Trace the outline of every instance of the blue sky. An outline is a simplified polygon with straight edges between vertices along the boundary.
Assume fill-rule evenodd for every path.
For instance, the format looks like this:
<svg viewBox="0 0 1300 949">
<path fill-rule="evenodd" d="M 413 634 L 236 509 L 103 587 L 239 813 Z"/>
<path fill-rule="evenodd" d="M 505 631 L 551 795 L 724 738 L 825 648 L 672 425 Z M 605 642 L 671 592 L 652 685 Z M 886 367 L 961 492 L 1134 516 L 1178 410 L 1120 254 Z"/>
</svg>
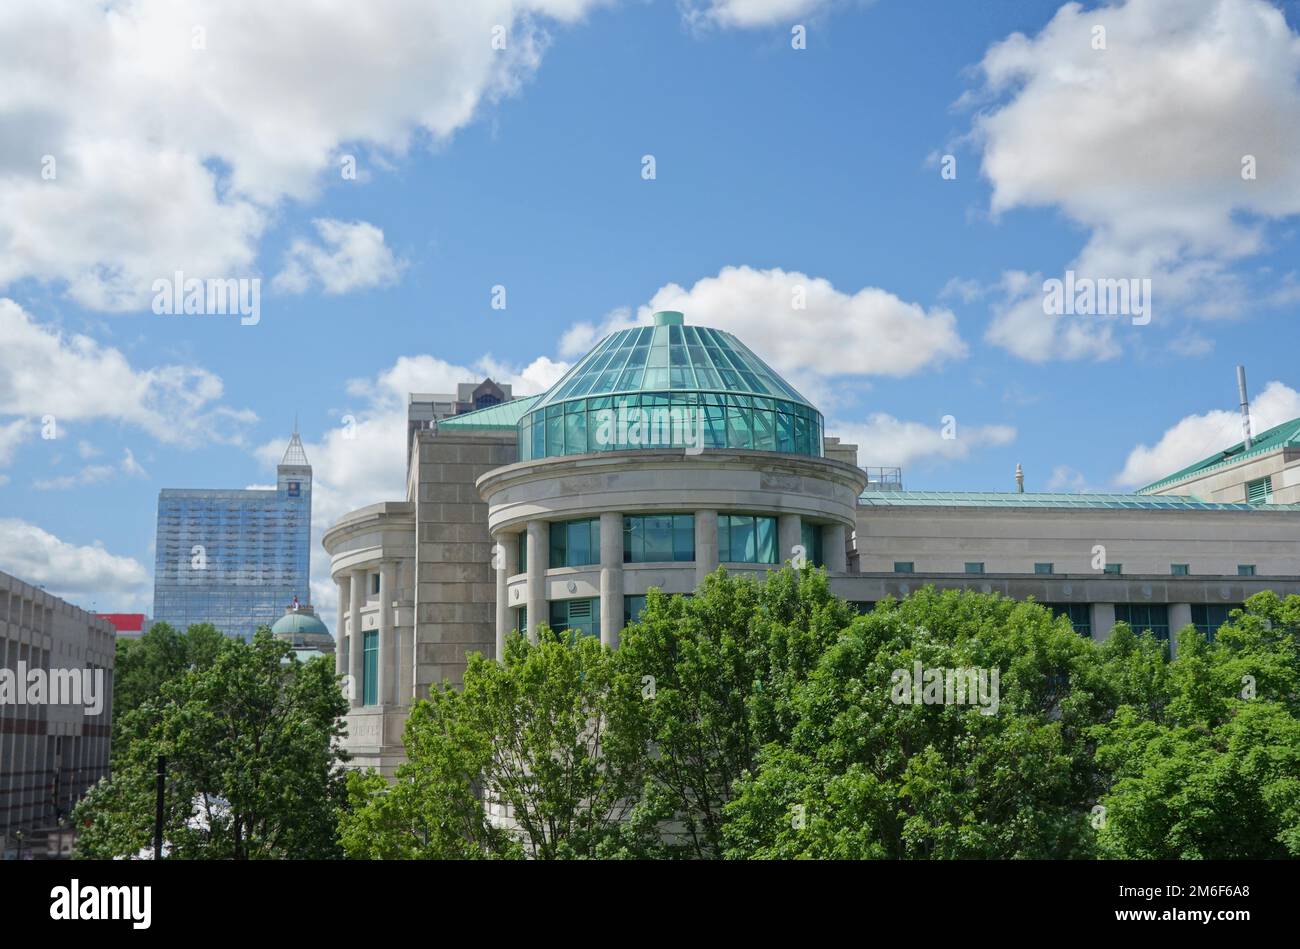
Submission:
<svg viewBox="0 0 1300 949">
<path fill-rule="evenodd" d="M 1288 357 L 1297 336 L 1296 215 L 1300 213 L 1300 28 L 1296 5 L 1252 0 L 1134 0 L 1112 4 L 700 0 L 695 3 L 489 0 L 472 11 L 396 0 L 307 14 L 290 4 L 119 2 L 70 2 L 9 4 L 0 15 L 0 298 L 0 547 L 0 568 L 103 611 L 151 608 L 155 503 L 160 487 L 240 487 L 269 482 L 296 415 L 317 477 L 316 534 L 343 511 L 402 492 L 402 393 L 443 390 L 491 371 L 523 392 L 541 389 L 604 331 L 667 305 L 740 336 L 821 406 L 830 432 L 862 445 L 862 465 L 903 465 L 907 487 L 1010 491 L 1019 461 L 1031 490 L 1128 490 L 1236 439 L 1234 365 L 1247 364 L 1260 428 L 1300 414 Z M 1152 279 L 1153 319 L 1145 326 L 1123 317 L 1043 315 L 1041 283 L 1069 269 L 1099 277 Z M 262 278 L 260 321 L 152 313 L 151 282 L 179 270 L 203 278 Z M 332 605 L 323 550 L 314 546 L 313 595 L 327 618 Z M 359 439 L 339 437 L 345 414 L 359 419 Z M 507 50 L 490 49 L 492 26 L 504 25 Z M 338 173 L 344 155 L 356 157 L 356 181 Z M 790 307 L 794 287 L 809 291 L 807 310 Z M 506 287 L 506 309 L 490 307 L 493 286 Z M 55 416 L 58 437 L 41 438 L 43 416 Z M 792 27 L 806 28 L 806 49 L 792 49 Z M 1254 156 L 1258 177 L 1242 179 L 1243 156 Z M 655 156 L 655 179 L 642 178 L 642 156 Z M 955 158 L 956 179 L 942 177 L 942 156 Z M 40 175 L 47 155 L 57 158 L 56 178 Z M 957 438 L 939 434 L 951 414 Z"/>
</svg>

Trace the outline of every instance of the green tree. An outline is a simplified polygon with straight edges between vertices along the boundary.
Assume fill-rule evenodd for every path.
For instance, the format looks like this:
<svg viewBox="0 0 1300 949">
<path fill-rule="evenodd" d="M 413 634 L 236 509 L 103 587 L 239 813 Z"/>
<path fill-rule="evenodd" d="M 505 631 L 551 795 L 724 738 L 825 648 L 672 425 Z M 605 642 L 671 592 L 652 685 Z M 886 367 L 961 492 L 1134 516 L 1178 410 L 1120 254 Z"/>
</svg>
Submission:
<svg viewBox="0 0 1300 949">
<path fill-rule="evenodd" d="M 537 644 L 512 636 L 502 663 L 471 655 L 461 691 L 441 687 L 414 708 L 404 737 L 409 761 L 398 769 L 392 787 L 376 776 L 353 778 L 349 788 L 352 806 L 340 821 L 340 836 L 348 855 L 358 857 L 410 857 L 531 856 L 541 859 L 594 857 L 608 851 L 638 790 L 645 748 L 626 741 L 627 730 L 612 727 L 613 655 L 594 638 L 553 633 L 542 626 Z M 484 804 L 493 811 L 495 822 L 488 822 Z"/>
<path fill-rule="evenodd" d="M 97 784 L 77 807 L 73 818 L 83 826 L 77 845 L 80 856 L 100 858 L 133 856 L 153 840 L 155 766 L 159 755 L 167 756 L 168 774 L 164 831 L 170 854 L 184 858 L 243 859 L 277 857 L 318 858 L 338 855 L 334 832 L 345 794 L 337 744 L 347 706 L 335 679 L 332 660 L 324 656 L 300 664 L 286 644 L 276 641 L 264 627 L 251 641 L 200 639 L 216 647 L 208 666 L 192 666 L 162 684 L 158 695 L 125 714 L 124 731 L 137 736 L 125 747 L 111 778 Z"/>
<path fill-rule="evenodd" d="M 871 614 L 855 618 L 832 643 L 805 680 L 793 685 L 791 705 L 795 719 L 787 741 L 767 744 L 755 768 L 738 782 L 736 797 L 726 808 L 727 856 L 861 858 L 1081 857 L 1093 854 L 1095 836 L 1087 819 L 1106 785 L 1088 729 L 1113 715 L 1123 693 L 1114 680 L 1146 681 L 1133 669 L 1159 661 L 1160 644 L 1121 635 L 1116 646 L 1098 648 L 1041 606 L 999 597 L 926 588 L 899 602 L 883 600 Z M 909 685 L 919 661 L 923 670 L 980 670 L 987 677 L 978 701 L 917 703 Z"/>
</svg>

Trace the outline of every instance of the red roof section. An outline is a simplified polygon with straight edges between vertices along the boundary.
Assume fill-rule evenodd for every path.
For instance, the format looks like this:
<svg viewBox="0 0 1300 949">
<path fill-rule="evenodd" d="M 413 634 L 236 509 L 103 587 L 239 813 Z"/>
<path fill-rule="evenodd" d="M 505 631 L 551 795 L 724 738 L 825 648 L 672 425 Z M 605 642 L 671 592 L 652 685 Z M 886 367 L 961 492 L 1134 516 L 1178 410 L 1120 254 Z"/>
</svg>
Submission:
<svg viewBox="0 0 1300 949">
<path fill-rule="evenodd" d="M 99 617 L 108 620 L 115 628 L 118 633 L 142 632 L 146 614 L 140 613 L 100 613 Z"/>
</svg>

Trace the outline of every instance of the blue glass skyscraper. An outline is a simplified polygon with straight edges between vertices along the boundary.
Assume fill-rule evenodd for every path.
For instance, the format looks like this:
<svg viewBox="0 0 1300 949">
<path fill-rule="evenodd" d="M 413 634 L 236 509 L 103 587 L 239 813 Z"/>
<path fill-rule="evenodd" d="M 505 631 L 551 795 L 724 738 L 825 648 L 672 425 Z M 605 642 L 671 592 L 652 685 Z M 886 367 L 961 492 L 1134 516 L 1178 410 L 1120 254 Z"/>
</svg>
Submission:
<svg viewBox="0 0 1300 949">
<path fill-rule="evenodd" d="M 274 624 L 294 597 L 309 603 L 311 490 L 312 472 L 296 429 L 277 471 L 277 488 L 244 490 L 166 489 L 160 491 L 158 507 L 153 618 L 181 631 L 196 623 L 211 623 L 227 635 L 249 639 L 259 626 Z"/>
</svg>

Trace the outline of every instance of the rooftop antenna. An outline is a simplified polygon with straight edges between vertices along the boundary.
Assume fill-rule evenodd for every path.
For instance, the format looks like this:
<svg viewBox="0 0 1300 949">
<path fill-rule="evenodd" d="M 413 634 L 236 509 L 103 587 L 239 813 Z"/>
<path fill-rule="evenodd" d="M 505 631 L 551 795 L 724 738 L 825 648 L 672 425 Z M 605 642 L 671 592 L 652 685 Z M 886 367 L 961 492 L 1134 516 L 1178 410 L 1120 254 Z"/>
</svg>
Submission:
<svg viewBox="0 0 1300 949">
<path fill-rule="evenodd" d="M 1024 493 L 1024 475 L 1022 465 L 1017 462 L 1015 473 L 1015 477 L 1017 488 L 1017 493 Z"/>
<path fill-rule="evenodd" d="M 1248 396 L 1244 365 L 1237 365 L 1237 378 L 1239 391 L 1240 409 L 1244 434 L 1244 441 L 1243 450 L 1251 449 L 1253 442 L 1251 428 Z"/>
</svg>

